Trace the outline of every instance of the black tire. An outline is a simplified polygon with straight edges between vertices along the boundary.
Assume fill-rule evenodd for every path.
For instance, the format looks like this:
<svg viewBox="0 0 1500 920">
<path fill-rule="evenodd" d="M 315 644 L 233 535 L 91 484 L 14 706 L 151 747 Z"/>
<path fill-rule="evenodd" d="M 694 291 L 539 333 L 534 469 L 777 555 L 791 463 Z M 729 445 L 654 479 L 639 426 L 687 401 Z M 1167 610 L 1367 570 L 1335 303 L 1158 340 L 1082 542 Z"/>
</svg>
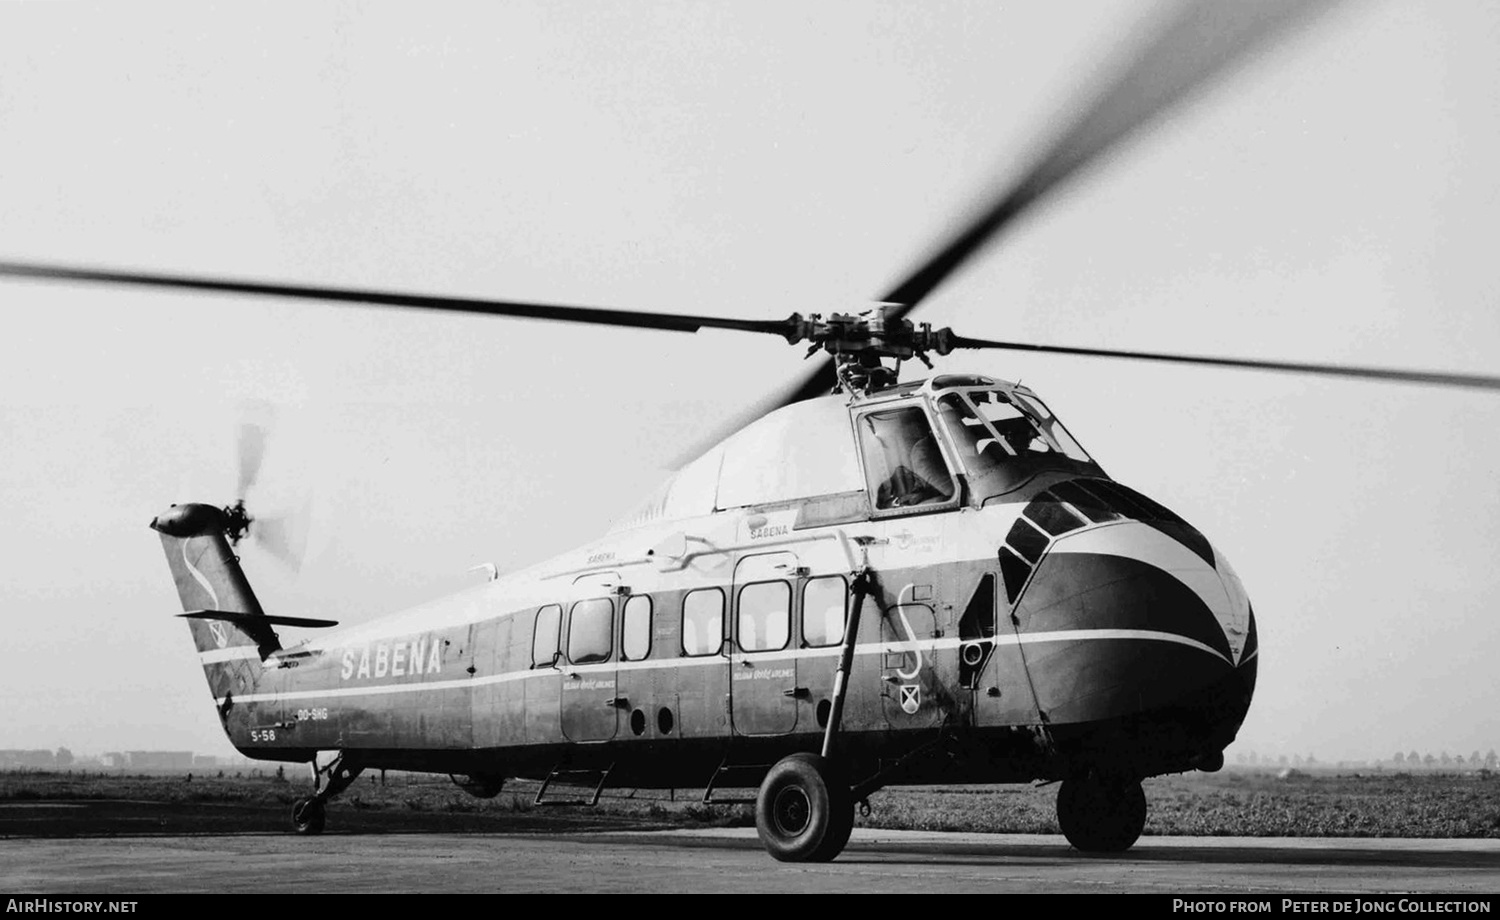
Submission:
<svg viewBox="0 0 1500 920">
<path fill-rule="evenodd" d="M 763 845 L 776 860 L 788 862 L 820 862 L 832 860 L 841 852 L 852 830 L 854 805 L 848 784 L 842 780 L 842 774 L 830 766 L 820 755 L 795 754 L 784 758 L 772 767 L 762 783 L 757 797 L 756 826 Z"/>
<path fill-rule="evenodd" d="M 292 813 L 292 822 L 295 832 L 299 835 L 309 836 L 321 834 L 324 830 L 326 817 L 324 803 L 315 797 L 309 797 L 298 800 L 293 806 Z"/>
<path fill-rule="evenodd" d="M 1057 800 L 1057 816 L 1062 832 L 1073 847 L 1084 853 L 1119 853 L 1129 849 L 1137 840 L 1144 829 L 1147 810 L 1146 797 L 1138 780 L 1103 780 L 1093 775 L 1086 778 L 1065 780 L 1061 785 Z"/>
<path fill-rule="evenodd" d="M 504 777 L 485 774 L 472 774 L 468 775 L 450 775 L 451 779 L 458 787 L 471 796 L 482 799 L 492 799 L 498 796 L 503 789 L 504 783 Z"/>
<path fill-rule="evenodd" d="M 855 803 L 850 795 L 847 808 L 836 809 L 834 816 L 837 822 L 830 836 L 828 846 L 830 850 L 829 860 L 837 857 L 845 847 L 850 839 L 855 821 L 855 815 L 854 811 Z"/>
</svg>

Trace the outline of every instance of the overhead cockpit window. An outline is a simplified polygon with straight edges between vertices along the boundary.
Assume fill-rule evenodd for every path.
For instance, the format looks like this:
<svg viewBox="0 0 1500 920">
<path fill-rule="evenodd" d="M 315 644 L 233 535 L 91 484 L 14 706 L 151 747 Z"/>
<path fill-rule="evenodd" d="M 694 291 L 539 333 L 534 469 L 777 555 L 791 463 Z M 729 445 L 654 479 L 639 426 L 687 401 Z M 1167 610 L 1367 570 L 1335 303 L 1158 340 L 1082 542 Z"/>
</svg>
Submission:
<svg viewBox="0 0 1500 920">
<path fill-rule="evenodd" d="M 868 412 L 860 417 L 857 424 L 869 483 L 877 510 L 914 507 L 945 502 L 955 495 L 955 484 L 924 411 L 917 405 Z"/>
<path fill-rule="evenodd" d="M 1092 475 L 1103 475 L 1097 466 L 1040 401 L 1022 394 L 989 389 L 948 392 L 936 400 L 938 414 L 977 497 L 987 497 L 1008 491 L 1041 470 L 1060 470 Z"/>
</svg>

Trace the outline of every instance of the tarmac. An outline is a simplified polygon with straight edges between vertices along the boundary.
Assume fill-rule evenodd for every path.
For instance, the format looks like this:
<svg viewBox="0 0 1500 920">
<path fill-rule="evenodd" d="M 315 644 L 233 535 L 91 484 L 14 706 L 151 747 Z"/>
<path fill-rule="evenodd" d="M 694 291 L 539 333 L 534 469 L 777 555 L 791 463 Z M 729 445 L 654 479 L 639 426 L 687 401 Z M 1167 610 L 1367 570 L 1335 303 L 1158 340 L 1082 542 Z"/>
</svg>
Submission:
<svg viewBox="0 0 1500 920">
<path fill-rule="evenodd" d="M 270 893 L 966 893 L 1139 893 L 1268 897 L 1280 894 L 1500 894 L 1500 839 L 1236 838 L 1144 837 L 1124 855 L 1088 856 L 1072 850 L 1061 836 L 940 833 L 857 829 L 840 858 L 827 864 L 779 864 L 763 851 L 753 829 L 500 834 L 330 833 L 315 837 L 267 833 L 0 839 L 0 890 L 14 896 L 47 894 Z"/>
</svg>

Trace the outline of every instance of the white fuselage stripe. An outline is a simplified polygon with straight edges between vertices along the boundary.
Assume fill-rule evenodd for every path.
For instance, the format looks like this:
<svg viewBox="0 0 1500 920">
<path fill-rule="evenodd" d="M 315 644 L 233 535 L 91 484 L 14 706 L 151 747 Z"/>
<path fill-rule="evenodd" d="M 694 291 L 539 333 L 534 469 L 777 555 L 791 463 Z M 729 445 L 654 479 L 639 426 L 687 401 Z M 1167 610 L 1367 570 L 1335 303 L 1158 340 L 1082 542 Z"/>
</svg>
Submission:
<svg viewBox="0 0 1500 920">
<path fill-rule="evenodd" d="M 727 658 L 721 655 L 539 668 L 481 677 L 468 677 L 449 680 L 291 691 L 282 693 L 256 693 L 233 697 L 238 703 L 257 703 L 380 695 L 469 688 L 549 676 L 560 671 L 566 679 L 592 674 L 688 667 L 748 665 L 793 659 L 810 659 L 839 656 L 840 646 L 755 653 L 739 653 Z M 1170 632 L 1124 629 L 1095 629 L 1091 630 L 1068 630 L 1001 636 L 991 639 L 971 640 L 976 644 L 991 644 L 997 647 L 1088 640 L 1125 640 L 1169 642 L 1202 651 L 1232 666 L 1232 662 L 1220 652 L 1201 642 Z M 954 637 L 917 642 L 890 642 L 861 644 L 855 648 L 858 655 L 897 654 L 913 650 L 913 645 L 930 650 L 954 648 L 966 643 Z"/>
</svg>

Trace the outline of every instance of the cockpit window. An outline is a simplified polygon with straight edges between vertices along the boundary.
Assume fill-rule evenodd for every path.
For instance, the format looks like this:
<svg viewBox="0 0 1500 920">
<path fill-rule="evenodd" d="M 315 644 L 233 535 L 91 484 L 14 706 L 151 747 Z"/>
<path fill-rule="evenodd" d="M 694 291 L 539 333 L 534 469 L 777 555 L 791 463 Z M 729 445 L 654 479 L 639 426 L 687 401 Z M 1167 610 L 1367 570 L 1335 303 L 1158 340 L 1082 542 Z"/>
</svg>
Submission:
<svg viewBox="0 0 1500 920">
<path fill-rule="evenodd" d="M 1099 474 L 1097 466 L 1040 401 L 1022 394 L 978 389 L 946 393 L 936 401 L 939 417 L 950 438 L 977 497 L 982 499 L 1008 491 L 1043 469 Z"/>
<path fill-rule="evenodd" d="M 1073 438 L 1041 401 L 1022 393 L 1015 393 L 1012 398 L 1023 408 L 1046 439 L 1069 458 L 1083 463 L 1093 463 L 1092 459 Z"/>
<path fill-rule="evenodd" d="M 924 411 L 917 405 L 868 412 L 859 418 L 858 429 L 871 491 L 877 511 L 944 503 L 955 495 L 955 484 Z"/>
</svg>

